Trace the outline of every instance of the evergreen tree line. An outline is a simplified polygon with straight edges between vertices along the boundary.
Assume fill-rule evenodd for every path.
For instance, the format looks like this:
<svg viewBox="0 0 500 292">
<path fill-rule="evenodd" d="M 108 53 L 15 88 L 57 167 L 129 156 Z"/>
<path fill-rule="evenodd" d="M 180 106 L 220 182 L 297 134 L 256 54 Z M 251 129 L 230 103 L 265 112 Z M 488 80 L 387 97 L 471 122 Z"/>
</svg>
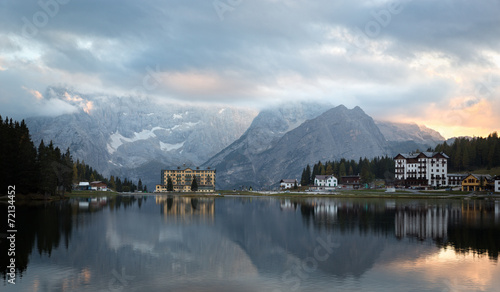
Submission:
<svg viewBox="0 0 500 292">
<path fill-rule="evenodd" d="M 445 142 L 436 146 L 434 151 L 439 152 L 443 152 L 449 156 L 450 158 L 448 162 L 448 171 L 457 172 L 461 172 L 472 171 L 478 169 L 490 169 L 496 167 L 500 167 L 500 139 L 496 131 L 485 138 L 481 137 L 475 137 L 471 139 L 467 138 L 457 138 L 450 146 Z"/>
<path fill-rule="evenodd" d="M 27 127 L 23 119 L 20 123 L 7 118 L 4 121 L 0 115 L 0 189 L 0 193 L 6 193 L 8 186 L 15 185 L 17 194 L 33 194 L 38 193 L 46 195 L 58 195 L 63 196 L 66 191 L 71 192 L 72 184 L 81 181 L 102 181 L 112 188 L 119 192 L 136 191 L 147 191 L 147 186 L 143 186 L 141 180 L 136 185 L 130 180 L 111 177 L 107 179 L 82 161 L 73 162 L 69 148 L 63 153 L 58 147 L 54 147 L 52 140 L 47 146 L 42 139 L 37 149 L 32 141 Z"/>
<path fill-rule="evenodd" d="M 110 188 L 119 192 L 137 192 L 135 191 L 143 192 L 143 191 L 147 192 L 147 186 L 142 184 L 142 180 L 139 178 L 137 185 L 127 178 L 121 179 L 112 175 L 108 179 L 99 173 L 94 169 L 88 165 L 83 161 L 81 162 L 77 159 L 76 163 L 74 163 L 73 170 L 73 182 L 87 181 L 91 182 L 96 181 L 101 181 L 106 184 Z"/>
<path fill-rule="evenodd" d="M 369 183 L 376 179 L 394 180 L 395 167 L 393 157 L 384 156 L 386 157 L 376 157 L 371 160 L 360 158 L 358 162 L 354 160 L 347 160 L 343 158 L 336 161 L 328 161 L 324 163 L 320 161 L 311 168 L 309 164 L 303 170 L 301 178 L 301 185 L 305 186 L 314 184 L 314 179 L 316 175 L 333 175 L 339 179 L 343 176 L 352 175 L 360 175 L 362 183 Z"/>
<path fill-rule="evenodd" d="M 72 178 L 71 174 L 72 164 L 71 156 L 68 150 L 64 153 L 50 142 L 47 146 L 42 140 L 37 150 L 32 141 L 27 127 L 24 120 L 20 123 L 7 118 L 4 121 L 0 116 L 0 189 L 3 194 L 9 185 L 15 185 L 16 190 L 16 194 L 20 194 L 39 193 L 49 195 L 54 195 L 58 193 L 63 195 L 65 191 L 71 190 L 71 183 Z"/>
</svg>

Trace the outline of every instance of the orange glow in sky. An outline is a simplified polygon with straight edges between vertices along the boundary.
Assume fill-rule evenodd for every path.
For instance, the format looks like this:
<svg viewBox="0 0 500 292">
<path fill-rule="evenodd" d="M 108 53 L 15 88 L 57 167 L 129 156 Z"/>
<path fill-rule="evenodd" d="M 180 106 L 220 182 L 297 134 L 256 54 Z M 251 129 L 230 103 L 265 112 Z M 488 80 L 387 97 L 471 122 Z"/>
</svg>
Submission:
<svg viewBox="0 0 500 292">
<path fill-rule="evenodd" d="M 493 132 L 500 132 L 500 102 L 497 100 L 485 99 L 481 99 L 470 97 L 459 97 L 451 99 L 446 105 L 439 105 L 435 103 L 429 105 L 422 111 L 416 110 L 411 113 L 399 114 L 389 119 L 391 122 L 415 123 L 419 125 L 424 125 L 439 132 L 443 137 L 448 138 L 463 136 L 478 137 L 486 137 Z"/>
</svg>

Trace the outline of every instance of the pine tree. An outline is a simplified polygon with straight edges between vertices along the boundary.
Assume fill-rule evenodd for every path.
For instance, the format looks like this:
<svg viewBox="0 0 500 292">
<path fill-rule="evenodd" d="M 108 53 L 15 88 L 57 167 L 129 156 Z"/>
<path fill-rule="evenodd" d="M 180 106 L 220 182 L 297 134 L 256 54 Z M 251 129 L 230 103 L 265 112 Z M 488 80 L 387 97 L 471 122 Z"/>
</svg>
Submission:
<svg viewBox="0 0 500 292">
<path fill-rule="evenodd" d="M 20 125 L 16 123 L 18 125 L 18 129 L 16 129 L 18 142 L 15 150 L 17 174 L 16 175 L 16 188 L 18 188 L 18 192 L 25 194 L 36 192 L 38 187 L 38 171 L 36 157 L 37 159 L 37 154 L 36 149 L 30 137 L 29 131 L 23 119 Z"/>
<path fill-rule="evenodd" d="M 341 162 L 339 166 L 339 177 L 341 177 L 346 176 L 347 172 L 346 171 L 346 167 L 344 162 Z"/>
<path fill-rule="evenodd" d="M 116 190 L 116 188 L 115 177 L 112 175 L 111 174 L 109 181 L 109 186 L 111 189 Z"/>
<path fill-rule="evenodd" d="M 198 191 L 198 185 L 195 177 L 193 177 L 193 180 L 191 186 L 191 191 L 196 192 Z"/>
<path fill-rule="evenodd" d="M 171 178 L 172 177 L 168 176 L 167 181 L 167 191 L 174 191 L 173 183 Z"/>
<path fill-rule="evenodd" d="M 40 178 L 39 189 L 42 193 L 42 194 L 46 195 L 50 194 L 50 176 L 48 166 L 48 159 L 49 159 L 48 155 L 48 151 L 49 151 L 45 145 L 43 139 L 42 139 L 39 145 L 38 150 L 38 159 L 37 159 L 39 166 L 40 174 Z"/>
<path fill-rule="evenodd" d="M 74 163 L 73 166 L 73 178 L 72 176 L 73 183 L 77 183 L 79 182 L 78 179 L 78 172 L 77 163 Z"/>
<path fill-rule="evenodd" d="M 309 163 L 306 168 L 306 173 L 305 173 L 307 181 L 306 182 L 305 186 L 307 186 L 311 184 L 311 169 Z"/>
<path fill-rule="evenodd" d="M 312 173 L 310 177 L 311 177 L 311 181 L 318 175 L 320 174 L 320 170 L 321 162 L 318 162 L 318 164 L 314 164 L 312 169 Z"/>
<path fill-rule="evenodd" d="M 120 178 L 118 177 L 115 179 L 116 183 L 116 191 L 118 192 L 122 192 L 122 182 Z"/>
<path fill-rule="evenodd" d="M 464 149 L 462 153 L 462 161 L 461 163 L 464 170 L 468 170 L 469 168 L 469 152 L 467 147 L 464 147 Z"/>
<path fill-rule="evenodd" d="M 326 169 L 325 174 L 328 175 L 333 175 L 333 170 L 332 163 L 328 163 Z"/>
<path fill-rule="evenodd" d="M 368 184 L 372 182 L 374 178 L 374 177 L 369 168 L 369 165 L 365 164 L 364 164 L 361 170 L 361 175 L 360 173 L 361 179 L 361 183 Z"/>
<path fill-rule="evenodd" d="M 308 182 L 308 179 L 306 177 L 306 169 L 304 168 L 302 172 L 301 179 L 301 184 L 302 186 L 306 186 Z"/>
<path fill-rule="evenodd" d="M 8 144 L 6 140 L 7 140 L 8 136 L 8 129 L 6 125 L 5 125 L 1 116 L 0 114 L 0 189 L 5 190 L 8 186 L 10 182 L 9 182 L 7 177 L 8 173 L 8 169 L 9 165 L 7 163 L 7 150 Z"/>
<path fill-rule="evenodd" d="M 62 192 L 61 196 L 64 196 L 65 191 L 71 192 L 73 179 L 74 176 L 73 171 L 73 163 L 69 148 L 67 148 L 66 153 L 62 155 L 60 160 L 54 168 L 57 172 L 58 180 L 58 184 Z"/>
<path fill-rule="evenodd" d="M 142 192 L 143 191 L 143 187 L 141 179 L 139 179 L 137 187 L 139 192 Z"/>
</svg>

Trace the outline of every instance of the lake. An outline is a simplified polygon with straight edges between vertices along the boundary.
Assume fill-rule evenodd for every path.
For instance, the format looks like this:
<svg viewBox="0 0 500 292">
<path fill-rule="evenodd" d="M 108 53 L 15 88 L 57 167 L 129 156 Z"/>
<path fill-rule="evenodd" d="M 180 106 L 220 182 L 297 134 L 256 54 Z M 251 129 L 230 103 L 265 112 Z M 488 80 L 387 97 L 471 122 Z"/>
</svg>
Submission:
<svg viewBox="0 0 500 292">
<path fill-rule="evenodd" d="M 0 291 L 277 291 L 498 291 L 500 284 L 500 269 L 498 261 L 500 242 L 500 200 L 377 199 L 245 197 L 192 198 L 148 195 L 144 196 L 120 196 L 97 199 L 73 199 L 63 202 L 16 205 L 16 285 L 9 284 L 5 275 L 9 260 L 7 252 L 9 244 L 5 238 L 6 220 L 2 219 L 0 233 L 4 233 L 0 243 L 3 283 Z M 6 214 L 7 206 L 1 203 L 2 214 Z"/>
</svg>

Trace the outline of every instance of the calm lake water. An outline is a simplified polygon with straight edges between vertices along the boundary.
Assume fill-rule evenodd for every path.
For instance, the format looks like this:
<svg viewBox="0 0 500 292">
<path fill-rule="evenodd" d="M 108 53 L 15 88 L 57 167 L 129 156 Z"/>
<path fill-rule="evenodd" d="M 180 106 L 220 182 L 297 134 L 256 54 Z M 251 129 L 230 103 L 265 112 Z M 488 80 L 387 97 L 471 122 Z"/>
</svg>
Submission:
<svg viewBox="0 0 500 292">
<path fill-rule="evenodd" d="M 18 270 L 15 286 L 3 281 L 0 291 L 307 291 L 500 291 L 500 269 L 498 261 L 500 242 L 500 201 L 484 200 L 327 199 L 286 199 L 266 197 L 187 198 L 160 196 L 119 196 L 105 200 L 89 201 L 85 199 L 45 204 L 16 206 L 16 263 Z M 4 234 L 0 242 L 2 273 L 6 273 L 8 244 Z M 2 218 L 0 233 L 8 228 Z M 2 214 L 6 214 L 6 206 L 1 204 Z"/>
</svg>

